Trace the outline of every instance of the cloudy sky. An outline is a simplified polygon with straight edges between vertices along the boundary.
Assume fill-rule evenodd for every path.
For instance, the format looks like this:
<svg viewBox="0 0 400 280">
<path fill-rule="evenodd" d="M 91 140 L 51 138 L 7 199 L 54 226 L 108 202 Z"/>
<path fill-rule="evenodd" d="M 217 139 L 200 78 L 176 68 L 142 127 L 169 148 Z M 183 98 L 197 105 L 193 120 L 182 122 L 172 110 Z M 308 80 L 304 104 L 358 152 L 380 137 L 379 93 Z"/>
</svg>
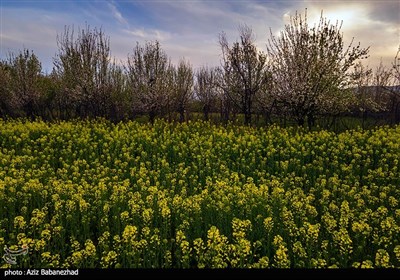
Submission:
<svg viewBox="0 0 400 280">
<path fill-rule="evenodd" d="M 25 47 L 34 51 L 39 57 L 45 70 L 51 71 L 53 58 L 57 52 L 56 36 L 63 32 L 65 26 L 84 27 L 86 23 L 93 27 L 101 27 L 110 38 L 112 56 L 124 61 L 137 42 L 142 43 L 151 40 L 159 40 L 163 48 L 175 64 L 182 56 L 190 60 L 194 67 L 206 64 L 212 66 L 220 64 L 220 49 L 218 43 L 218 35 L 224 30 L 230 42 L 238 38 L 238 25 L 247 23 L 256 34 L 258 48 L 264 49 L 271 29 L 274 34 L 279 34 L 289 17 L 297 11 L 302 12 L 307 8 L 308 20 L 311 25 L 318 20 L 322 9 L 325 16 L 334 23 L 338 20 L 343 20 L 342 32 L 347 43 L 354 37 L 356 43 L 361 42 L 362 47 L 370 46 L 370 57 L 367 63 L 370 67 L 375 67 L 381 59 L 387 66 L 392 62 L 400 44 L 400 0 L 327 1 L 285 0 L 278 1 L 236 0 L 130 0 L 85 0 L 81 1 L 59 0 L 11 0 L 0 0 L 0 59 L 4 59 L 10 51 L 17 52 Z"/>
</svg>

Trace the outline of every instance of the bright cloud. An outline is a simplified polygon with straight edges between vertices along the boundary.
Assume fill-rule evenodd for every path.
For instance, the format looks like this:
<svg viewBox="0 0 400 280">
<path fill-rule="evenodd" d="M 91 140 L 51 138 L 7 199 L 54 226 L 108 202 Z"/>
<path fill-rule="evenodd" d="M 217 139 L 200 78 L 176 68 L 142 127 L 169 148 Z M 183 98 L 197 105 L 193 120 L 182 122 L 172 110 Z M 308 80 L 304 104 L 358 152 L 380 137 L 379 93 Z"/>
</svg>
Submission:
<svg viewBox="0 0 400 280">
<path fill-rule="evenodd" d="M 115 1 L 111 1 L 113 2 L 109 2 L 108 5 L 114 18 L 120 23 L 124 25 L 128 25 L 128 21 L 123 17 L 121 13 L 116 6 Z"/>
<path fill-rule="evenodd" d="M 163 42 L 172 36 L 171 35 L 170 33 L 159 30 L 154 29 L 150 29 L 140 28 L 141 29 L 136 29 L 124 30 L 124 32 L 130 36 L 132 36 L 132 39 L 141 40 L 156 40 L 162 42 Z"/>
<path fill-rule="evenodd" d="M 277 1 L 268 0 L 264 1 L 253 0 L 243 1 L 232 0 L 210 1 L 191 0 L 123 1 L 114 0 L 100 1 L 47 0 L 49 1 L 1 1 L 0 59 L 4 59 L 8 51 L 17 51 L 25 47 L 31 49 L 39 56 L 45 68 L 51 71 L 53 58 L 57 51 L 56 35 L 63 32 L 65 26 L 83 27 L 86 23 L 93 27 L 101 27 L 110 38 L 112 55 L 123 61 L 138 42 L 143 43 L 150 40 L 159 40 L 162 47 L 176 64 L 183 57 L 190 60 L 194 67 L 206 64 L 213 66 L 220 64 L 220 49 L 218 43 L 218 35 L 224 30 L 229 41 L 238 40 L 238 26 L 244 23 L 251 26 L 256 35 L 256 41 L 259 48 L 265 49 L 270 30 L 277 35 L 289 21 L 290 15 L 294 15 L 296 11 L 303 13 L 306 8 L 310 25 L 318 21 L 321 11 L 333 23 L 343 20 L 342 30 L 347 43 L 354 37 L 356 43 L 361 42 L 362 47 L 371 46 L 368 64 L 374 68 L 381 60 L 388 65 L 393 60 L 400 42 L 400 2 L 392 0 L 374 1 L 301 1 L 297 0 Z"/>
</svg>

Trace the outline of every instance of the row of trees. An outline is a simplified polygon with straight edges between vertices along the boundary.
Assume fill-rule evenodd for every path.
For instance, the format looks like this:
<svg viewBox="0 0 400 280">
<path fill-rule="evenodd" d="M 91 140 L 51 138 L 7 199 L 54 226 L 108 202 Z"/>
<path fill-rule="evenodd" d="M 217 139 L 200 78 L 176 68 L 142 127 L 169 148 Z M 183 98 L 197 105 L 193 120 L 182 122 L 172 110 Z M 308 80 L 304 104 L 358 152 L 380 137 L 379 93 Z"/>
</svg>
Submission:
<svg viewBox="0 0 400 280">
<path fill-rule="evenodd" d="M 256 47 L 253 31 L 247 26 L 240 26 L 239 31 L 240 39 L 230 44 L 225 33 L 219 35 L 222 56 L 220 68 L 203 66 L 194 70 L 189 61 L 182 59 L 177 65 L 173 64 L 158 42 L 147 42 L 143 45 L 137 43 L 125 64 L 111 58 L 109 39 L 102 30 L 87 26 L 75 35 L 73 29 L 66 27 L 63 33 L 57 37 L 58 49 L 52 74 L 43 74 L 40 62 L 34 53 L 26 49 L 17 54 L 11 54 L 0 63 L 0 117 L 26 116 L 33 119 L 38 116 L 47 119 L 85 117 L 106 117 L 116 121 L 146 114 L 152 122 L 158 116 L 164 116 L 171 120 L 177 116 L 181 122 L 186 119 L 189 111 L 201 110 L 207 120 L 211 113 L 219 112 L 223 120 L 229 120 L 233 114 L 243 114 L 245 124 L 251 124 L 253 116 L 263 116 L 268 122 L 273 117 L 291 118 L 301 125 L 307 124 L 311 127 L 319 116 L 338 116 L 344 112 L 362 113 L 364 117 L 371 112 L 391 112 L 393 121 L 400 122 L 400 107 L 400 69 L 399 52 L 391 68 L 387 68 L 382 65 L 373 71 L 362 64 L 361 60 L 367 58 L 369 48 L 364 49 L 358 45 L 345 47 L 339 22 L 334 25 L 321 15 L 319 23 L 312 27 L 308 26 L 307 15 L 296 14 L 277 37 L 270 34 L 265 53 Z"/>
</svg>

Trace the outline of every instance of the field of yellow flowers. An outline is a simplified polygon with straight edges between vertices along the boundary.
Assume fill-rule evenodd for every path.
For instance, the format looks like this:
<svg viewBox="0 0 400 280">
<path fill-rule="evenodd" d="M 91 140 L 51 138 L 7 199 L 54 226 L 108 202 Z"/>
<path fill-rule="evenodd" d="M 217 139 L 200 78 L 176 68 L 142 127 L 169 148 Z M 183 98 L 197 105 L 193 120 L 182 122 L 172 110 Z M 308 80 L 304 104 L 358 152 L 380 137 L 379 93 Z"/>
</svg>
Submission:
<svg viewBox="0 0 400 280">
<path fill-rule="evenodd" d="M 231 125 L 221 126 L 199 121 L 182 124 L 172 124 L 159 120 L 154 125 L 129 122 L 114 124 L 104 120 L 49 123 L 10 120 L 0 122 L 0 257 L 6 253 L 2 251 L 5 246 L 10 250 L 20 250 L 24 244 L 29 248 L 29 254 L 16 256 L 16 264 L 11 264 L 0 258 L 0 267 L 81 268 L 332 268 L 336 267 L 379 268 L 400 267 L 400 126 L 380 127 L 370 130 L 355 129 L 338 134 L 324 130 L 311 132 L 297 128 L 282 128 L 275 125 L 263 128 L 255 128 Z"/>
</svg>

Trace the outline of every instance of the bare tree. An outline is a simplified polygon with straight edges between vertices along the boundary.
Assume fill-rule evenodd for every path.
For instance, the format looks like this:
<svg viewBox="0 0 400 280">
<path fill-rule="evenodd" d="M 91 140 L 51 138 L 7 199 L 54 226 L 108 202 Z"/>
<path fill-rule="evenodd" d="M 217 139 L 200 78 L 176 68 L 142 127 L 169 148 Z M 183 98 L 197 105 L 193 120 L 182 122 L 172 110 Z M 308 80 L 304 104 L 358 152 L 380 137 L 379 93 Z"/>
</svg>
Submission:
<svg viewBox="0 0 400 280">
<path fill-rule="evenodd" d="M 226 75 L 222 67 L 217 67 L 215 73 L 215 77 L 217 89 L 217 96 L 218 104 L 220 112 L 220 119 L 226 124 L 230 119 L 231 113 L 236 113 L 234 106 L 236 105 L 233 100 L 232 97 L 236 95 L 238 89 L 235 87 L 236 83 L 230 75 Z"/>
<path fill-rule="evenodd" d="M 163 110 L 169 103 L 169 93 L 171 89 L 171 76 L 169 72 L 171 68 L 171 63 L 166 53 L 162 50 L 158 41 L 153 42 L 147 42 L 144 47 L 137 43 L 132 55 L 128 56 L 128 63 L 126 69 L 129 81 L 129 85 L 133 95 L 134 95 L 134 102 L 140 111 L 149 114 L 150 121 L 153 122 L 157 114 L 161 114 Z"/>
<path fill-rule="evenodd" d="M 204 120 L 209 120 L 209 115 L 213 107 L 216 102 L 218 97 L 217 74 L 217 69 L 214 67 L 210 68 L 203 66 L 196 71 L 195 76 L 196 77 L 195 90 L 196 97 L 198 98 L 202 105 L 202 109 L 204 116 Z"/>
<path fill-rule="evenodd" d="M 43 118 L 48 120 L 52 120 L 59 117 L 62 113 L 58 110 L 57 103 L 57 99 L 59 91 L 60 86 L 60 82 L 57 77 L 54 73 L 49 73 L 51 74 L 41 75 L 38 81 L 38 90 L 40 94 L 38 102 L 38 107 L 37 114 Z"/>
<path fill-rule="evenodd" d="M 72 105 L 80 116 L 89 116 L 87 115 L 99 116 L 106 115 L 109 104 L 109 86 L 107 77 L 110 64 L 110 54 L 109 40 L 101 29 L 92 29 L 87 25 L 84 29 L 80 30 L 76 39 L 74 37 L 74 28 L 65 27 L 64 33 L 57 37 L 59 52 L 54 62 L 55 70 L 63 82 L 62 94 L 68 104 Z"/>
<path fill-rule="evenodd" d="M 353 107 L 352 112 L 360 112 L 362 115 L 362 127 L 364 128 L 365 121 L 368 113 L 378 112 L 385 108 L 379 104 L 379 98 L 380 88 L 377 84 L 373 84 L 381 78 L 375 79 L 374 74 L 372 69 L 367 66 L 364 66 L 360 61 L 355 64 L 353 72 L 351 73 L 354 86 L 354 91 L 353 100 L 351 106 Z M 382 63 L 377 69 L 383 69 Z"/>
<path fill-rule="evenodd" d="M 314 124 L 315 117 L 322 113 L 336 113 L 346 109 L 352 93 L 349 88 L 350 78 L 349 70 L 358 59 L 366 58 L 369 48 L 363 49 L 359 44 L 353 48 L 352 41 L 348 47 L 344 47 L 343 36 L 341 32 L 341 23 L 332 24 L 324 17 L 322 13 L 318 24 L 310 29 L 307 20 L 307 10 L 303 18 L 298 12 L 285 27 L 278 37 L 273 36 L 272 31 L 267 46 L 267 51 L 272 61 L 273 76 L 275 96 L 278 101 L 290 110 L 290 114 L 295 118 L 299 125 L 303 125 L 306 118 L 310 127 Z"/>
<path fill-rule="evenodd" d="M 176 109 L 179 114 L 179 118 L 180 122 L 185 121 L 185 113 L 187 109 L 189 102 L 193 96 L 193 70 L 191 64 L 187 60 L 181 59 L 177 67 L 174 72 L 174 76 L 173 91 L 172 91 L 174 102 Z"/>
<path fill-rule="evenodd" d="M 109 86 L 111 103 L 110 106 L 110 114 L 109 116 L 112 120 L 117 121 L 128 118 L 131 114 L 132 109 L 130 105 L 130 97 L 128 87 L 128 80 L 126 75 L 124 71 L 124 67 L 118 63 L 114 60 L 109 66 L 108 75 L 108 82 Z"/>
<path fill-rule="evenodd" d="M 381 75 L 376 75 L 381 78 L 381 83 L 383 86 L 389 97 L 389 103 L 388 105 L 391 116 L 392 123 L 400 123 L 400 45 L 399 47 L 393 62 L 392 61 L 392 66 L 391 71 L 381 71 Z"/>
<path fill-rule="evenodd" d="M 41 64 L 36 55 L 31 51 L 25 49 L 17 55 L 10 53 L 8 60 L 10 74 L 9 81 L 10 85 L 9 89 L 19 108 L 23 109 L 27 117 L 33 119 L 38 106 L 38 101 L 40 97 L 40 94 L 38 86 L 38 82 L 41 76 Z"/>
<path fill-rule="evenodd" d="M 10 86 L 11 77 L 10 68 L 7 62 L 8 61 L 0 61 L 0 117 L 5 117 L 10 115 L 14 111 L 12 110 L 13 106 L 12 101 L 13 101 L 13 97 L 11 93 Z"/>
<path fill-rule="evenodd" d="M 225 33 L 220 34 L 219 40 L 222 51 L 222 65 L 224 73 L 224 85 L 225 91 L 233 102 L 240 108 L 245 118 L 245 124 L 250 124 L 251 122 L 253 104 L 255 95 L 261 91 L 266 83 L 269 76 L 268 72 L 266 55 L 255 46 L 255 39 L 251 28 L 245 25 L 239 27 L 240 38 L 240 42 L 234 42 L 231 47 L 227 40 Z"/>
<path fill-rule="evenodd" d="M 376 69 L 373 76 L 373 83 L 375 91 L 373 96 L 375 101 L 379 106 L 380 110 L 388 112 L 390 123 L 396 123 L 400 122 L 400 46 L 390 68 L 385 66 L 384 67 L 382 61 Z"/>
<path fill-rule="evenodd" d="M 386 104 L 385 105 L 387 110 L 389 105 L 385 103 L 385 97 L 390 90 L 389 88 L 392 84 L 393 80 L 393 74 L 392 69 L 388 68 L 387 67 L 383 65 L 382 60 L 379 65 L 376 68 L 374 74 L 373 83 L 376 87 L 376 92 L 377 96 L 376 97 L 378 101 L 379 102 L 383 102 L 382 105 Z"/>
<path fill-rule="evenodd" d="M 392 65 L 394 73 L 394 81 L 395 85 L 400 85 L 400 45 L 399 47 L 393 62 Z"/>
</svg>

